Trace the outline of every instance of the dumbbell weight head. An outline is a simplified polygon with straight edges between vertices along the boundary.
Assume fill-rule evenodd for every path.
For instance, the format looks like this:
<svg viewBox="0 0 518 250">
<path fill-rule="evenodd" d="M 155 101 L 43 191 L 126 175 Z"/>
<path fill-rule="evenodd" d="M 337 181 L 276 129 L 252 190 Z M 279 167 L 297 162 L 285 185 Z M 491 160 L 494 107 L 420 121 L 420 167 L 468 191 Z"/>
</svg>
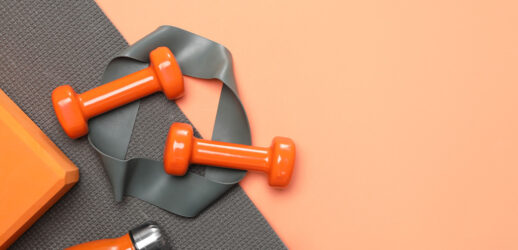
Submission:
<svg viewBox="0 0 518 250">
<path fill-rule="evenodd" d="M 295 158 L 295 145 L 293 141 L 289 138 L 283 137 L 274 137 L 271 147 L 272 157 L 269 161 L 270 161 L 270 170 L 268 174 L 269 178 L 268 177 L 269 185 L 272 186 L 283 187 L 289 184 L 292 174 L 294 166 Z"/>
<path fill-rule="evenodd" d="M 179 66 L 174 56 L 170 50 L 166 47 L 158 47 L 150 53 L 150 65 L 154 70 L 159 80 L 163 92 L 167 98 L 171 100 L 182 97 L 184 92 L 183 76 Z"/>
<path fill-rule="evenodd" d="M 88 127 L 87 120 L 84 115 L 81 109 L 81 104 L 78 98 L 77 94 L 70 85 L 63 85 L 56 88 L 52 93 L 52 100 L 55 112 L 59 122 L 64 130 L 68 136 L 74 139 L 88 133 Z"/>
<path fill-rule="evenodd" d="M 164 168 L 167 173 L 173 175 L 178 176 L 182 176 L 187 173 L 190 162 L 193 149 L 194 134 L 192 126 L 184 123 L 174 123 L 170 128 L 167 136 L 164 154 Z"/>
</svg>

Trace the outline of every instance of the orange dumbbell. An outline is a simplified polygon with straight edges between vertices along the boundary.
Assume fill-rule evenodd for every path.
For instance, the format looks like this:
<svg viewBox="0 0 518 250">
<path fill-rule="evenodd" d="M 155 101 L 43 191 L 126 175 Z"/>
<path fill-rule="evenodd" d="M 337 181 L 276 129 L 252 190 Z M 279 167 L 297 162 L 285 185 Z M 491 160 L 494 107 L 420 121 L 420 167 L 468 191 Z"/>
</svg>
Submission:
<svg viewBox="0 0 518 250">
<path fill-rule="evenodd" d="M 65 85 L 57 87 L 52 94 L 52 101 L 56 115 L 61 125 L 68 136 L 72 138 L 77 138 L 88 133 L 88 127 L 87 120 L 91 118 L 156 92 L 161 91 L 165 94 L 168 99 L 174 99 L 182 96 L 184 90 L 183 81 L 183 77 L 179 66 L 170 50 L 166 47 L 160 47 L 153 50 L 149 55 L 150 61 L 149 67 L 80 94 L 75 93 L 70 85 Z"/>
<path fill-rule="evenodd" d="M 289 183 L 292 174 L 295 158 L 295 144 L 291 139 L 284 137 L 274 137 L 272 144 L 269 148 L 244 145 L 200 139 L 193 137 L 193 128 L 189 124 L 181 123 L 174 123 L 170 128 L 166 143 L 164 155 L 164 167 L 166 172 L 173 175 L 181 176 L 186 174 L 189 164 L 192 163 L 238 169 L 266 172 L 269 176 L 269 182 L 270 186 L 283 187 Z"/>
</svg>

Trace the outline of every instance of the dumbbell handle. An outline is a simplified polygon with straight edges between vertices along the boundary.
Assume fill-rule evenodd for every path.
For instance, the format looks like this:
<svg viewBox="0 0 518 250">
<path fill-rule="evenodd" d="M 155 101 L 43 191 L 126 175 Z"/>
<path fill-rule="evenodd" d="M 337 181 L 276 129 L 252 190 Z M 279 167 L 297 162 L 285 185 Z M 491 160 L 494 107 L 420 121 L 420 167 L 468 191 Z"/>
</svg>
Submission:
<svg viewBox="0 0 518 250">
<path fill-rule="evenodd" d="M 87 91 L 78 95 L 80 101 L 82 105 L 82 111 L 87 118 L 93 117 L 141 98 L 161 90 L 161 86 L 156 74 L 152 68 L 148 67 L 139 71 L 100 86 Z"/>
<path fill-rule="evenodd" d="M 269 172 L 271 157 L 271 148 L 243 145 L 224 142 L 206 140 L 202 139 L 194 138 L 191 158 L 191 162 L 197 164 L 217 166 L 222 166 L 230 168 L 265 172 Z"/>
</svg>

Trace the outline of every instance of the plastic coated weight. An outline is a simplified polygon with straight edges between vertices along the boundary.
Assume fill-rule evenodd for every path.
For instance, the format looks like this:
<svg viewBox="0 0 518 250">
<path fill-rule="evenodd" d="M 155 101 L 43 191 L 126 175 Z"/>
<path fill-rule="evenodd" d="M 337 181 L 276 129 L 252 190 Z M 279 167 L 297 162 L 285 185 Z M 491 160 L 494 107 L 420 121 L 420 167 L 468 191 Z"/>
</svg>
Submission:
<svg viewBox="0 0 518 250">
<path fill-rule="evenodd" d="M 182 176 L 186 174 L 189 164 L 193 163 L 213 166 L 265 172 L 269 175 L 269 185 L 277 187 L 285 187 L 290 181 L 294 165 L 295 157 L 295 144 L 291 139 L 284 137 L 274 137 L 271 147 L 259 147 L 214 141 L 195 138 L 193 135 L 193 128 L 189 124 L 181 123 L 175 123 L 171 125 L 167 139 L 164 154 L 164 167 L 166 172 L 172 175 Z"/>
<path fill-rule="evenodd" d="M 171 51 L 166 47 L 159 47 L 150 52 L 150 65 L 149 67 L 87 91 L 81 94 L 77 94 L 70 85 L 65 85 L 57 87 L 52 93 L 52 101 L 56 115 L 62 127 L 68 136 L 72 138 L 78 138 L 88 133 L 88 119 L 106 112 L 144 97 L 162 90 L 168 99 L 173 99 L 181 97 L 184 91 L 183 78 L 180 68 Z"/>
</svg>

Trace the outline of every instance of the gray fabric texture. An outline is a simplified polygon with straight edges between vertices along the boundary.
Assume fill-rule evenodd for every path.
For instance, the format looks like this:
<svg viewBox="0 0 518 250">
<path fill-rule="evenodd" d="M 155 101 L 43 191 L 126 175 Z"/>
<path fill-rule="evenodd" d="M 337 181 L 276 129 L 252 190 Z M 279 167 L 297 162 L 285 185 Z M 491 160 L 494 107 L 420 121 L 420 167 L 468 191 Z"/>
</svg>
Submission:
<svg viewBox="0 0 518 250">
<path fill-rule="evenodd" d="M 83 242 L 125 234 L 129 229 L 149 220 L 157 221 L 167 235 L 170 244 L 177 249 L 281 249 L 285 247 L 281 241 L 239 186 L 234 187 L 218 201 L 194 218 L 182 218 L 138 199 L 127 197 L 119 204 L 114 200 L 111 186 L 98 156 L 85 137 L 75 140 L 68 138 L 59 125 L 52 109 L 50 94 L 57 85 L 72 84 L 79 94 L 100 84 L 104 69 L 112 57 L 128 45 L 93 1 L 0 1 L 0 86 L 80 169 L 80 181 L 12 245 L 12 249 L 60 249 Z M 163 148 L 164 138 L 150 139 L 166 132 L 171 121 L 189 121 L 174 103 L 166 100 L 160 93 L 142 100 L 127 156 L 150 157 L 160 161 L 161 154 L 155 150 Z M 142 119 L 152 114 L 141 112 L 146 110 L 156 113 L 157 120 Z"/>
</svg>

